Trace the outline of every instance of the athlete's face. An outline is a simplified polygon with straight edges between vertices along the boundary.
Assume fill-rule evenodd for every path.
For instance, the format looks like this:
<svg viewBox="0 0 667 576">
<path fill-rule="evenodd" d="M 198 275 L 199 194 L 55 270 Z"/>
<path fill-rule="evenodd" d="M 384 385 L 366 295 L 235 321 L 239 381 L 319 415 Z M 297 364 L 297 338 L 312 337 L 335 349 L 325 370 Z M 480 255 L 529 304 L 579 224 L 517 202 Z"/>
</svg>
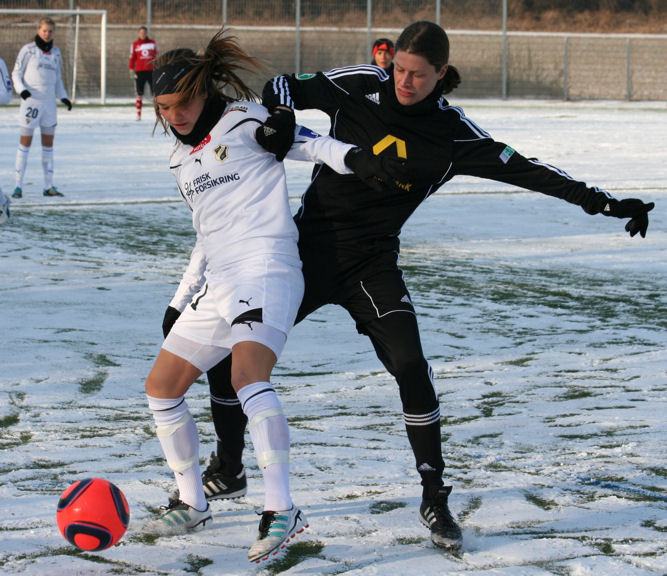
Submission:
<svg viewBox="0 0 667 576">
<path fill-rule="evenodd" d="M 147 37 L 147 33 L 146 29 L 141 28 L 138 33 L 138 38 L 142 40 L 146 39 Z"/>
<path fill-rule="evenodd" d="M 42 40 L 47 43 L 53 39 L 54 31 L 54 27 L 47 23 L 42 23 L 39 27 L 37 33 Z"/>
<path fill-rule="evenodd" d="M 425 99 L 434 89 L 438 81 L 443 78 L 447 70 L 447 64 L 440 69 L 436 69 L 427 59 L 422 56 L 401 51 L 397 51 L 394 60 L 394 79 L 396 96 L 400 104 L 410 106 L 418 103 Z"/>
<path fill-rule="evenodd" d="M 378 50 L 374 57 L 374 61 L 376 65 L 382 67 L 380 68 L 387 69 L 391 65 L 392 59 L 391 53 L 387 50 Z"/>
<path fill-rule="evenodd" d="M 206 95 L 199 95 L 187 103 L 182 105 L 177 105 L 178 95 L 176 94 L 158 95 L 155 100 L 157 104 L 159 113 L 172 128 L 181 135 L 185 136 L 191 133 L 203 110 L 206 100 Z"/>
</svg>

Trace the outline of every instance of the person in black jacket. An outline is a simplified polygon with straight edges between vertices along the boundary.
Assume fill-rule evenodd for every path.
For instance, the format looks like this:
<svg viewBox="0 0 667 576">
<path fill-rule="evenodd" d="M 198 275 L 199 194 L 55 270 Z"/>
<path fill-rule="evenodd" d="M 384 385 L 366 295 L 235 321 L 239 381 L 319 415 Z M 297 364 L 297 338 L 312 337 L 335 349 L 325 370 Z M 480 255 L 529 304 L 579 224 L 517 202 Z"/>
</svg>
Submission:
<svg viewBox="0 0 667 576">
<path fill-rule="evenodd" d="M 430 529 L 432 541 L 439 547 L 455 550 L 462 546 L 461 532 L 447 505 L 452 486 L 444 486 L 439 406 L 429 363 L 423 355 L 415 309 L 397 263 L 400 231 L 412 212 L 436 190 L 457 175 L 469 175 L 501 181 L 552 196 L 582 207 L 588 213 L 629 219 L 625 227 L 631 236 L 646 234 L 652 204 L 636 199 L 614 199 L 609 193 L 576 180 L 553 166 L 525 157 L 506 144 L 497 141 L 444 98 L 461 80 L 457 69 L 449 64 L 449 43 L 445 31 L 434 23 L 422 21 L 409 25 L 397 39 L 393 76 L 372 65 L 344 67 L 306 76 L 284 75 L 275 77 L 264 87 L 263 102 L 273 113 L 257 133 L 259 143 L 281 160 L 289 146 L 292 109 L 320 109 L 331 117 L 331 136 L 373 151 L 381 165 L 403 159 L 407 164 L 407 176 L 394 181 L 392 190 L 382 190 L 372 173 L 365 181 L 349 175 L 338 175 L 324 165 L 317 165 L 295 218 L 299 231 L 299 247 L 305 281 L 305 293 L 296 322 L 325 304 L 342 305 L 354 319 L 359 332 L 369 337 L 380 360 L 398 382 L 406 430 L 423 486 L 419 518 Z M 220 363 L 209 376 L 214 420 L 219 452 L 206 473 L 229 478 L 242 467 L 243 423 L 229 383 L 229 366 Z"/>
</svg>

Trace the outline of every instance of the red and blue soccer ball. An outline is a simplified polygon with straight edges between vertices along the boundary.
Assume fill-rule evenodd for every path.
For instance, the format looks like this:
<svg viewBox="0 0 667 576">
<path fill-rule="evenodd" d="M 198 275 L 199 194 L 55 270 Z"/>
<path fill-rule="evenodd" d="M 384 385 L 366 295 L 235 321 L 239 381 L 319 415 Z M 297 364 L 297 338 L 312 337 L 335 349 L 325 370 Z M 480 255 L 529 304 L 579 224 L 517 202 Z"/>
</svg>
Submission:
<svg viewBox="0 0 667 576">
<path fill-rule="evenodd" d="M 112 483 L 100 478 L 90 478 L 74 482 L 63 492 L 58 503 L 56 516 L 59 529 L 65 538 L 79 549 L 87 551 L 100 551 L 111 547 L 121 539 L 127 528 L 130 516 L 129 507 L 122 491 Z"/>
</svg>

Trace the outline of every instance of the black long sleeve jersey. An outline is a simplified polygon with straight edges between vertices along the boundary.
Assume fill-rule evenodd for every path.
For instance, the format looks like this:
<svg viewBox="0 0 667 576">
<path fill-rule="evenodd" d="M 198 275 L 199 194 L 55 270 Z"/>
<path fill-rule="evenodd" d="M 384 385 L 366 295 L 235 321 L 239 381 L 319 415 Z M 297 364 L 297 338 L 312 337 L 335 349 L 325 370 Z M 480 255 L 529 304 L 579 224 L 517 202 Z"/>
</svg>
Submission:
<svg viewBox="0 0 667 576">
<path fill-rule="evenodd" d="M 376 66 L 360 65 L 307 75 L 276 76 L 264 86 L 263 102 L 267 107 L 282 105 L 298 109 L 320 109 L 332 120 L 330 134 L 335 138 L 373 151 L 377 155 L 395 155 L 406 159 L 410 177 L 403 190 L 379 192 L 370 188 L 354 175 L 339 175 L 325 165 L 314 168 L 312 181 L 302 199 L 302 204 L 295 217 L 301 240 L 324 247 L 334 245 L 351 251 L 364 253 L 398 249 L 400 229 L 419 204 L 455 175 L 469 175 L 496 180 L 559 198 L 580 206 L 589 214 L 601 212 L 610 196 L 605 192 L 575 180 L 558 168 L 523 156 L 507 145 L 496 141 L 466 116 L 461 108 L 449 105 L 444 97 L 435 93 L 416 105 L 403 107 L 396 99 L 393 78 Z"/>
</svg>

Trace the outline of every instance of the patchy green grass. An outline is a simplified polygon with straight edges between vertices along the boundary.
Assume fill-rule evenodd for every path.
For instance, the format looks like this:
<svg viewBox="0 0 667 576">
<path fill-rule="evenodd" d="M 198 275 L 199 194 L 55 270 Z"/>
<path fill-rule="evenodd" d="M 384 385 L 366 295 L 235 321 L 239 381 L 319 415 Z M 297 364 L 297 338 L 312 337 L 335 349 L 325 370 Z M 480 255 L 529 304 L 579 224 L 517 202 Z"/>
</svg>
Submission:
<svg viewBox="0 0 667 576">
<path fill-rule="evenodd" d="M 290 545 L 282 556 L 271 562 L 267 565 L 266 570 L 267 574 L 274 575 L 287 571 L 298 564 L 311 557 L 316 557 L 321 553 L 325 546 L 321 541 L 307 541 L 303 542 L 296 542 Z"/>
<path fill-rule="evenodd" d="M 18 423 L 19 419 L 19 414 L 11 414 L 4 417 L 0 418 L 0 428 L 7 428 L 14 425 Z"/>
<path fill-rule="evenodd" d="M 79 382 L 79 389 L 80 393 L 85 394 L 91 394 L 99 392 L 103 387 L 104 383 L 108 377 L 108 373 L 105 369 L 97 372 L 92 376 L 88 378 L 84 379 Z"/>
<path fill-rule="evenodd" d="M 527 501 L 544 510 L 548 511 L 559 506 L 556 501 L 543 498 L 535 494 L 529 492 L 525 492 L 524 496 Z"/>
<path fill-rule="evenodd" d="M 658 525 L 656 521 L 654 520 L 647 520 L 643 522 L 642 521 L 641 526 L 647 528 L 663 533 L 667 533 L 667 526 L 663 525 Z"/>
<path fill-rule="evenodd" d="M 555 401 L 565 401 L 582 399 L 596 396 L 597 394 L 593 393 L 589 388 L 584 388 L 575 386 L 570 388 L 565 392 L 559 395 L 554 398 Z"/>
<path fill-rule="evenodd" d="M 606 539 L 596 540 L 590 543 L 602 553 L 606 555 L 615 555 L 615 550 L 613 546 L 613 540 L 605 538 Z"/>
<path fill-rule="evenodd" d="M 213 560 L 192 554 L 189 554 L 186 559 L 186 566 L 183 570 L 188 573 L 200 574 L 202 568 L 213 564 Z"/>
<path fill-rule="evenodd" d="M 521 357 L 511 360 L 505 361 L 500 363 L 501 365 L 512 366 L 516 366 L 520 367 L 528 365 L 535 358 L 532 356 L 524 356 L 526 357 Z"/>
<path fill-rule="evenodd" d="M 102 367 L 118 367 L 122 365 L 112 360 L 105 354 L 87 354 L 86 356 L 95 366 Z"/>
<path fill-rule="evenodd" d="M 410 545 L 424 543 L 427 539 L 427 537 L 398 537 L 394 542 L 398 545 Z"/>
<path fill-rule="evenodd" d="M 393 510 L 406 507 L 407 503 L 403 502 L 389 501 L 378 501 L 372 503 L 369 508 L 371 514 L 380 514 L 392 511 Z"/>
</svg>

